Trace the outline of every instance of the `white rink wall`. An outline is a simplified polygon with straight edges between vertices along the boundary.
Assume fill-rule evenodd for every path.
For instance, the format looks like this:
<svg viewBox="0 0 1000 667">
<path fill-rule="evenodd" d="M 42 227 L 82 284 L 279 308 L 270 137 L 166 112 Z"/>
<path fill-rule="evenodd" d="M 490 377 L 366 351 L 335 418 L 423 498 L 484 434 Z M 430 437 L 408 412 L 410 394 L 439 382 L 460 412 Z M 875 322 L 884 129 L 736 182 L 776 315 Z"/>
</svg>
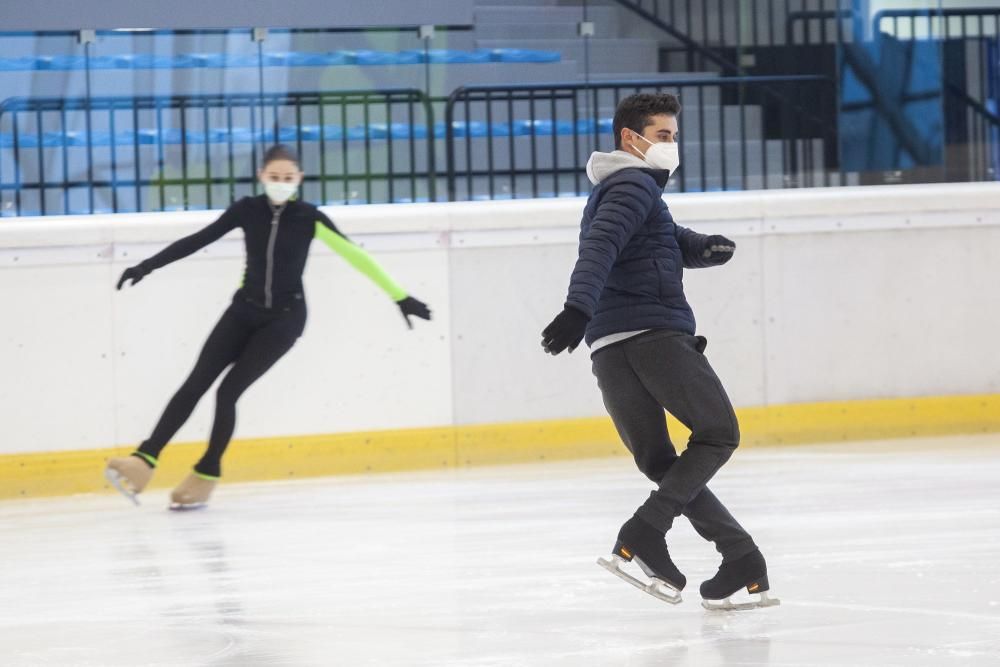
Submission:
<svg viewBox="0 0 1000 667">
<path fill-rule="evenodd" d="M 959 184 L 674 195 L 667 200 L 677 221 L 700 232 L 726 234 L 738 243 L 735 259 L 723 268 L 687 271 L 685 284 L 712 362 L 738 407 L 804 402 L 1000 392 L 1000 184 Z M 305 274 L 310 321 L 298 346 L 242 398 L 237 436 L 244 438 L 586 417 L 604 415 L 585 351 L 552 359 L 541 352 L 539 332 L 561 307 L 573 263 L 582 199 L 329 208 L 328 212 L 346 233 L 373 252 L 402 285 L 433 307 L 435 319 L 408 332 L 392 302 L 318 242 Z M 188 373 L 202 344 L 241 280 L 243 249 L 239 232 L 119 293 L 113 287 L 122 269 L 214 219 L 217 211 L 5 220 L 0 223 L 0 453 L 88 449 L 136 443 L 147 436 L 169 397 Z M 176 440 L 204 440 L 213 414 L 210 393 Z"/>
</svg>

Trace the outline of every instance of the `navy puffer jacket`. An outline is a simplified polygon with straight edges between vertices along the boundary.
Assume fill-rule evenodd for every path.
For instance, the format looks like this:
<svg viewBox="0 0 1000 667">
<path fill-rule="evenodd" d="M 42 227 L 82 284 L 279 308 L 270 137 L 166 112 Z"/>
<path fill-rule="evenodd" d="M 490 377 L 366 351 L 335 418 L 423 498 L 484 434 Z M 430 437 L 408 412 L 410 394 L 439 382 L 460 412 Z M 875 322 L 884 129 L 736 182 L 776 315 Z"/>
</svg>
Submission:
<svg viewBox="0 0 1000 667">
<path fill-rule="evenodd" d="M 669 329 L 693 335 L 696 328 L 695 317 L 683 291 L 683 269 L 711 266 L 703 255 L 708 238 L 676 224 L 661 197 L 669 172 L 650 168 L 641 159 L 620 151 L 608 154 L 594 153 L 587 172 L 596 183 L 585 208 L 581 225 L 579 256 L 573 272 L 566 304 L 591 317 L 585 336 L 588 345 L 609 334 L 650 329 Z"/>
</svg>

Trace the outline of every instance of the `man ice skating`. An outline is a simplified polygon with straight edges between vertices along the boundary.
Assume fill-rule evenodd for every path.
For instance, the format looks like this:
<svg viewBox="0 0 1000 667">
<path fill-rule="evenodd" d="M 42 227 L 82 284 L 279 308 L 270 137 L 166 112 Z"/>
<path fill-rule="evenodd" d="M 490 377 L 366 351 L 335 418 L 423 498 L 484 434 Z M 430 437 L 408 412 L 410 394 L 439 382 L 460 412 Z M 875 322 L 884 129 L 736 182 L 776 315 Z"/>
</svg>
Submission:
<svg viewBox="0 0 1000 667">
<path fill-rule="evenodd" d="M 765 560 L 753 540 L 705 485 L 739 445 L 739 430 L 735 413 L 719 380 L 704 355 L 706 339 L 695 335 L 695 318 L 682 290 L 683 269 L 724 265 L 732 256 L 736 245 L 725 237 L 701 235 L 676 224 L 662 198 L 662 190 L 679 165 L 678 138 L 679 100 L 671 94 L 637 94 L 620 101 L 613 122 L 616 151 L 592 154 L 586 170 L 594 187 L 583 213 L 578 256 L 563 311 L 542 331 L 544 349 L 549 353 L 572 352 L 584 338 L 591 349 L 593 368 L 608 412 L 641 471 L 659 486 L 620 529 L 611 560 L 601 560 L 607 569 L 660 599 L 677 604 L 687 580 L 671 560 L 664 538 L 678 515 L 685 514 L 699 535 L 714 543 L 723 560 L 717 575 L 700 586 L 706 608 L 755 607 L 778 603 L 764 594 L 769 590 Z M 686 449 L 679 457 L 668 435 L 664 410 L 668 411 L 693 432 Z M 762 595 L 748 604 L 733 605 L 728 598 L 743 588 Z M 628 574 L 620 566 L 634 560 L 651 580 L 648 584 Z"/>
</svg>

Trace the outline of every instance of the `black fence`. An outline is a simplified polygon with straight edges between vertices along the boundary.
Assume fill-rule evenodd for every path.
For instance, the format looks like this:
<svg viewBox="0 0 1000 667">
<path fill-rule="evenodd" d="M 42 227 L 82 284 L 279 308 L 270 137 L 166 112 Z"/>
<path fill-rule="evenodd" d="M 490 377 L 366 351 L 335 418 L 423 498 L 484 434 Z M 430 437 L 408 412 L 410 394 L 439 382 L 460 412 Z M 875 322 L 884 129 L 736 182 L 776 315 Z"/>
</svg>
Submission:
<svg viewBox="0 0 1000 667">
<path fill-rule="evenodd" d="M 687 71 L 718 71 L 728 75 L 744 75 L 754 67 L 746 65 L 742 56 L 746 54 L 758 55 L 761 50 L 792 45 L 811 45 L 840 43 L 852 41 L 857 28 L 854 12 L 847 10 L 845 0 L 749 0 L 736 8 L 731 0 L 617 0 L 618 4 L 662 30 L 672 43 L 662 49 L 668 68 L 680 67 Z M 791 73 L 786 71 L 765 74 Z"/>
<path fill-rule="evenodd" d="M 854 41 L 856 24 L 854 12 L 849 10 L 837 10 L 821 9 L 789 12 L 785 19 L 785 45 L 841 44 Z"/>
<path fill-rule="evenodd" d="M 873 33 L 901 41 L 930 41 L 941 45 L 941 55 L 947 149 L 946 160 L 947 180 L 958 181 L 995 180 L 998 174 L 1000 133 L 1000 7 L 969 7 L 957 9 L 925 10 L 884 10 L 875 14 L 872 23 Z"/>
<path fill-rule="evenodd" d="M 683 165 L 671 186 L 681 191 L 748 189 L 839 184 L 833 82 L 825 77 L 793 76 L 628 81 L 458 88 L 447 100 L 436 101 L 413 89 L 250 95 L 204 95 L 156 97 L 16 98 L 0 103 L 0 201 L 7 215 L 180 210 L 224 207 L 238 197 L 257 193 L 256 163 L 264 146 L 278 141 L 296 146 L 306 175 L 303 197 L 322 204 L 342 204 L 580 195 L 590 190 L 585 165 L 593 150 L 613 150 L 612 118 L 619 99 L 634 92 L 667 91 L 677 94 L 688 110 L 680 116 Z M 447 182 L 447 194 L 439 193 L 438 179 Z"/>
<path fill-rule="evenodd" d="M 191 209 L 225 206 L 240 196 L 257 192 L 257 161 L 263 146 L 280 141 L 297 147 L 307 177 L 302 189 L 306 199 L 324 203 L 363 203 L 435 200 L 435 165 L 435 128 L 430 100 L 420 90 L 392 89 L 263 95 L 234 94 L 149 97 L 13 98 L 0 103 L 0 198 L 6 211 L 19 215 Z"/>
<path fill-rule="evenodd" d="M 680 191 L 704 191 L 828 185 L 842 184 L 838 171 L 834 81 L 822 76 L 788 76 L 650 80 L 540 85 L 462 87 L 450 96 L 445 110 L 447 182 L 449 200 L 574 196 L 590 190 L 585 164 L 593 151 L 613 151 L 612 116 L 620 98 L 636 92 L 673 92 L 690 110 L 679 115 L 682 166 L 671 184 Z"/>
</svg>

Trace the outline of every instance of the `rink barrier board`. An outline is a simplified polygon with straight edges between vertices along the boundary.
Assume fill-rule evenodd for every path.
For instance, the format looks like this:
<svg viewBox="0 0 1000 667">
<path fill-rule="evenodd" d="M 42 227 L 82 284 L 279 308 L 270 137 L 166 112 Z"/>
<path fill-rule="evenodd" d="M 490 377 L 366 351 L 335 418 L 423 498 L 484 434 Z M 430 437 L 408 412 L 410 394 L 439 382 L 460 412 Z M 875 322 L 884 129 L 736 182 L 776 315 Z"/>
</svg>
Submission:
<svg viewBox="0 0 1000 667">
<path fill-rule="evenodd" d="M 230 447 L 223 471 L 227 482 L 277 480 L 326 476 L 435 469 L 621 456 L 628 455 L 608 418 L 559 420 L 237 440 Z M 741 446 L 766 446 L 1000 432 L 1000 394 L 813 403 L 737 409 L 742 433 Z M 109 457 L 129 454 L 129 447 L 6 455 L 0 456 L 0 498 L 28 498 L 112 491 L 100 473 Z M 167 488 L 179 483 L 203 451 L 203 443 L 178 443 L 167 448 L 150 488 Z M 671 417 L 669 430 L 675 443 L 684 443 L 689 433 Z"/>
</svg>

